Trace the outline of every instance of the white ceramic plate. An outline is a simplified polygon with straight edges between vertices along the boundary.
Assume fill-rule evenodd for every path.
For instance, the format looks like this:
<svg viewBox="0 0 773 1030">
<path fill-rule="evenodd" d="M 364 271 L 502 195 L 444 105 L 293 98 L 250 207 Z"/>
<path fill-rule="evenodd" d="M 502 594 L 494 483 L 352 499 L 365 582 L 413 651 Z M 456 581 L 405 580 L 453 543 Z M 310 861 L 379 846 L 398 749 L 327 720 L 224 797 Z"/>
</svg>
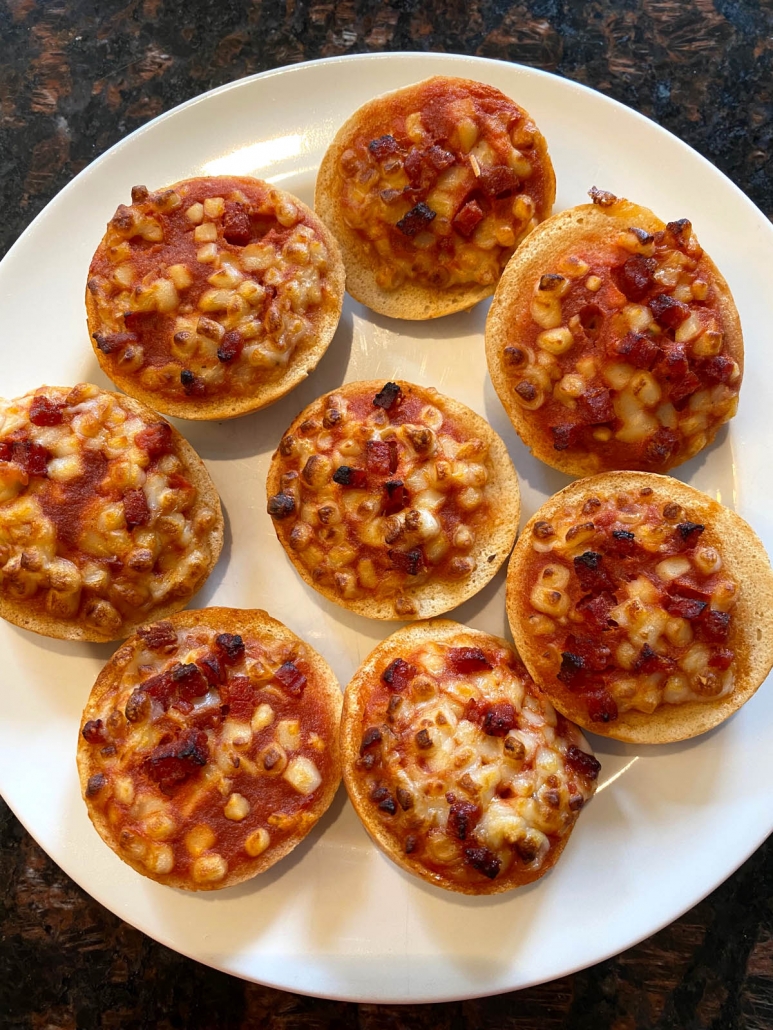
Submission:
<svg viewBox="0 0 773 1030">
<path fill-rule="evenodd" d="M 583 814 L 559 866 L 541 881 L 514 893 L 479 899 L 442 892 L 401 872 L 373 846 L 341 791 L 328 814 L 297 851 L 266 874 L 236 888 L 198 895 L 167 889 L 136 874 L 102 843 L 89 823 L 78 787 L 74 758 L 80 714 L 91 685 L 112 647 L 51 641 L 2 623 L 0 630 L 0 790 L 29 831 L 71 877 L 114 913 L 168 946 L 229 973 L 294 991 L 342 999 L 393 1002 L 449 1000 L 500 992 L 550 980 L 623 950 L 679 916 L 729 875 L 773 829 L 771 805 L 773 697 L 767 686 L 719 730 L 685 744 L 645 749 L 595 739 L 603 770 L 598 796 Z M 201 173 L 253 173 L 278 183 L 311 203 L 316 167 L 335 130 L 354 109 L 375 95 L 440 72 L 490 82 L 526 107 L 548 139 L 558 181 L 557 210 L 583 202 L 591 184 L 631 197 L 669 219 L 687 215 L 735 293 L 746 333 L 747 369 L 739 415 L 710 450 L 676 472 L 680 477 L 736 508 L 772 548 L 767 425 L 773 405 L 773 370 L 768 343 L 773 316 L 769 269 L 773 263 L 773 231 L 761 213 L 710 164 L 655 124 L 595 92 L 540 72 L 487 60 L 431 54 L 352 57 L 290 67 L 241 81 L 189 102 L 138 131 L 87 168 L 37 217 L 0 266 L 0 338 L 3 342 L 3 393 L 13 397 L 39 385 L 91 380 L 108 387 L 89 346 L 82 303 L 87 269 L 106 222 L 136 183 L 157 187 Z M 205 460 L 223 499 L 228 526 L 225 554 L 195 603 L 265 608 L 322 651 L 344 685 L 361 660 L 396 625 L 371 622 L 330 604 L 302 583 L 284 556 L 265 511 L 264 481 L 269 459 L 281 433 L 302 406 L 346 380 L 403 378 L 435 386 L 484 415 L 508 443 L 522 482 L 525 519 L 568 479 L 531 458 L 515 436 L 485 373 L 483 330 L 487 307 L 422 324 L 376 317 L 347 297 L 341 327 L 319 367 L 306 383 L 266 411 L 225 424 L 177 423 Z M 451 616 L 497 634 L 505 634 L 504 575 Z"/>
</svg>

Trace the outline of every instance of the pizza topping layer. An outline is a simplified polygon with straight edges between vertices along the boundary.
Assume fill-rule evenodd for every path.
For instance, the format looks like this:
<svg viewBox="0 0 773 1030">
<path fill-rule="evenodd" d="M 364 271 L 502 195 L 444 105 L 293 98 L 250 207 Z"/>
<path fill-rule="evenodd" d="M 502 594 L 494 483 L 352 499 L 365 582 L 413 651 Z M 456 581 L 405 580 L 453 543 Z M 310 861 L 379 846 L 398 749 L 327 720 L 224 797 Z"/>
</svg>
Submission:
<svg viewBox="0 0 773 1030">
<path fill-rule="evenodd" d="M 606 234 L 568 250 L 534 280 L 532 296 L 521 301 L 516 333 L 501 355 L 515 402 L 557 451 L 589 455 L 599 469 L 618 468 L 661 471 L 692 457 L 712 439 L 717 427 L 735 415 L 742 372 L 727 344 L 727 331 L 714 274 L 686 218 L 652 234 L 635 226 L 621 232 L 613 222 Z"/>
<path fill-rule="evenodd" d="M 354 772 L 360 794 L 376 819 L 398 848 L 430 872 L 462 884 L 476 885 L 541 869 L 552 848 L 571 831 L 578 811 L 593 794 L 600 766 L 577 729 L 557 714 L 539 692 L 511 650 L 492 637 L 482 646 L 456 647 L 444 642 L 428 642 L 385 665 L 369 688 L 361 716 L 361 744 Z"/>
<path fill-rule="evenodd" d="M 663 704 L 716 700 L 733 692 L 735 677 L 735 627 L 732 613 L 740 587 L 723 563 L 722 548 L 709 526 L 693 522 L 679 504 L 656 498 L 646 486 L 639 494 L 623 493 L 609 497 L 590 496 L 580 504 L 567 504 L 553 520 L 534 523 L 522 589 L 528 598 L 526 624 L 529 635 L 538 642 L 538 661 L 548 678 L 555 678 L 586 704 L 592 721 L 607 722 L 630 710 L 650 714 Z"/>
<path fill-rule="evenodd" d="M 217 177 L 188 180 L 171 189 L 151 194 L 145 187 L 134 187 L 131 207 L 119 207 L 93 260 L 87 284 L 101 323 L 93 335 L 108 370 L 122 376 L 131 375 L 143 389 L 176 400 L 251 394 L 259 385 L 282 376 L 297 349 L 315 338 L 321 316 L 338 305 L 327 276 L 330 253 L 316 224 L 291 196 L 257 180 Z"/>
<path fill-rule="evenodd" d="M 192 886 L 213 885 L 240 870 L 266 850 L 307 831 L 317 819 L 314 809 L 335 762 L 329 746 L 337 731 L 336 719 L 318 688 L 304 644 L 263 637 L 220 634 L 206 628 L 176 630 L 171 622 L 161 622 L 141 630 L 141 641 L 117 686 L 97 701 L 99 718 L 87 721 L 81 733 L 88 747 L 89 774 L 87 796 L 92 807 L 103 816 L 120 850 L 153 873 L 185 878 Z"/>
<path fill-rule="evenodd" d="M 281 540 L 305 566 L 316 583 L 333 590 L 343 599 L 395 597 L 395 615 L 416 614 L 414 602 L 403 592 L 434 579 L 460 581 L 470 577 L 478 561 L 469 553 L 485 539 L 485 527 L 491 516 L 486 487 L 493 470 L 486 441 L 466 435 L 461 425 L 443 410 L 443 399 L 433 391 L 387 383 L 375 396 L 370 392 L 354 395 L 328 394 L 294 433 L 286 434 L 278 446 L 281 466 L 280 492 L 269 499 L 268 509 Z"/>
<path fill-rule="evenodd" d="M 363 127 L 357 131 L 339 160 L 339 195 L 336 199 L 345 223 L 369 246 L 379 286 L 391 291 L 410 281 L 441 289 L 459 285 L 494 285 L 517 244 L 549 212 L 552 201 L 552 175 L 541 134 L 525 112 L 499 92 L 487 87 L 476 88 L 445 82 L 431 82 L 383 100 L 379 121 L 384 133 L 371 138 Z"/>
<path fill-rule="evenodd" d="M 70 389 L 46 387 L 15 401 L 0 401 L 0 589 L 7 599 L 61 620 L 73 620 L 106 635 L 119 636 L 124 621 L 135 622 L 145 612 L 193 593 L 211 562 L 211 532 L 218 522 L 218 515 L 200 500 L 177 453 L 170 428 L 166 422 L 149 422 L 127 409 L 120 399 L 87 383 Z"/>
</svg>

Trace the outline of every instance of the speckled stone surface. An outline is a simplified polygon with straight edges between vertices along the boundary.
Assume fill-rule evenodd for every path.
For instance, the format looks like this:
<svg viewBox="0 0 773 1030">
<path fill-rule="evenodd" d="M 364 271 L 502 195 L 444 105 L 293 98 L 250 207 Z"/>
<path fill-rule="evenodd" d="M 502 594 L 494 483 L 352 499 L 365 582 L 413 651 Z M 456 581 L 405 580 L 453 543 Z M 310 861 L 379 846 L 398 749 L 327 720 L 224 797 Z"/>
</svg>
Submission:
<svg viewBox="0 0 773 1030">
<path fill-rule="evenodd" d="M 773 213 L 773 4 L 770 0 L 537 0 L 513 4 L 495 0 L 344 0 L 324 2 L 297 0 L 186 0 L 0 0 L 0 255 L 50 198 L 92 159 L 145 121 L 198 93 L 244 75 L 305 59 L 365 51 L 432 50 L 478 54 L 547 69 L 598 89 L 657 120 L 715 163 L 771 217 Z M 729 881 L 675 924 L 617 958 L 544 986 L 495 998 L 448 1005 L 398 1007 L 354 1005 L 309 999 L 241 982 L 182 958 L 122 923 L 81 891 L 46 857 L 0 801 L 0 1030 L 106 1030 L 238 1028 L 242 1030 L 378 1030 L 423 1027 L 439 1030 L 612 1030 L 770 1030 L 773 1026 L 773 843 L 768 842 Z"/>
</svg>

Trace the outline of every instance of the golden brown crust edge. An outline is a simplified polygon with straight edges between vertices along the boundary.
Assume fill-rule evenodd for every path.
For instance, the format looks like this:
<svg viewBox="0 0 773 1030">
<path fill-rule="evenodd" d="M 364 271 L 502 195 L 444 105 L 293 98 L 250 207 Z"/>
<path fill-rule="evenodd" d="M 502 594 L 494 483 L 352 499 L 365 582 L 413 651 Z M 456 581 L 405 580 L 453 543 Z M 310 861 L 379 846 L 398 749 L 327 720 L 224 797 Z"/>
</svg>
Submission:
<svg viewBox="0 0 773 1030">
<path fill-rule="evenodd" d="M 323 157 L 316 181 L 314 207 L 338 239 L 346 266 L 347 290 L 353 298 L 378 313 L 390 317 L 411 320 L 428 320 L 470 308 L 493 293 L 494 286 L 475 285 L 459 286 L 442 290 L 409 283 L 394 291 L 386 290 L 377 284 L 368 247 L 340 216 L 336 186 L 339 160 L 353 135 L 372 126 L 374 134 L 380 131 L 380 113 L 382 102 L 397 94 L 408 94 L 413 90 L 421 90 L 427 83 L 447 79 L 479 89 L 488 89 L 500 94 L 499 90 L 478 81 L 455 77 L 433 76 L 426 80 L 380 95 L 360 107 L 338 131 Z M 549 188 L 545 213 L 550 212 L 555 199 L 555 176 L 544 136 L 539 132 L 534 146 L 545 168 Z"/>
<path fill-rule="evenodd" d="M 773 666 L 773 573 L 764 546 L 750 526 L 733 511 L 717 503 L 705 494 L 670 477 L 645 472 L 609 472 L 575 482 L 555 495 L 539 509 L 524 528 L 512 555 L 508 570 L 506 603 L 508 619 L 516 646 L 529 671 L 560 712 L 573 722 L 592 733 L 632 743 L 656 744 L 671 743 L 697 736 L 719 725 L 749 700 L 764 681 Z M 713 702 L 689 702 L 679 705 L 662 705 L 651 715 L 639 712 L 622 713 L 613 723 L 590 722 L 585 709 L 570 691 L 558 683 L 544 684 L 535 663 L 533 642 L 525 631 L 526 597 L 520 585 L 533 524 L 541 519 L 549 520 L 566 503 L 590 494 L 606 495 L 619 490 L 636 490 L 651 486 L 655 496 L 666 502 L 675 501 L 684 507 L 691 520 L 710 525 L 719 539 L 722 556 L 741 588 L 739 598 L 733 611 L 734 620 L 742 635 L 743 652 L 738 656 L 736 687 L 729 696 Z"/>
<path fill-rule="evenodd" d="M 131 659 L 136 638 L 131 638 L 118 649 L 98 676 L 87 702 L 80 725 L 76 758 L 82 795 L 92 822 L 101 839 L 127 864 L 142 875 L 165 885 L 191 891 L 220 890 L 248 880 L 271 867 L 287 855 L 306 837 L 330 806 L 341 782 L 341 753 L 338 735 L 330 741 L 334 773 L 313 810 L 314 822 L 303 831 L 292 835 L 278 847 L 270 849 L 250 862 L 246 872 L 233 873 L 215 884 L 191 884 L 190 880 L 177 876 L 153 874 L 145 866 L 119 851 L 111 842 L 114 838 L 111 828 L 105 819 L 89 805 L 86 794 L 89 772 L 86 747 L 81 732 L 85 724 L 98 710 L 98 702 L 119 684 L 124 667 Z M 305 657 L 315 674 L 338 725 L 342 706 L 341 690 L 335 675 L 319 653 L 280 622 L 261 609 L 245 610 L 217 607 L 179 612 L 170 619 L 177 630 L 203 626 L 229 633 L 273 633 L 277 639 L 302 642 L 307 650 Z"/>
<path fill-rule="evenodd" d="M 373 807 L 359 787 L 353 768 L 359 756 L 361 721 L 367 698 L 369 684 L 376 676 L 376 670 L 394 657 L 398 657 L 428 641 L 454 641 L 461 637 L 475 641 L 493 640 L 511 650 L 511 645 L 503 639 L 447 619 L 434 619 L 403 627 L 381 642 L 364 660 L 345 689 L 341 725 L 341 747 L 344 782 L 351 802 L 369 835 L 393 862 L 406 871 L 435 886 L 458 893 L 476 896 L 504 893 L 540 879 L 556 864 L 576 823 L 577 815 L 564 836 L 556 843 L 552 843 L 539 871 L 522 871 L 518 877 L 510 876 L 507 881 L 483 883 L 478 887 L 461 884 L 428 870 L 397 847 L 373 814 Z"/>
<path fill-rule="evenodd" d="M 578 206 L 553 215 L 535 228 L 518 248 L 502 274 L 487 319 L 485 330 L 486 357 L 490 376 L 496 392 L 519 437 L 537 458 L 554 468 L 569 475 L 586 476 L 597 474 L 598 469 L 590 456 L 557 451 L 543 434 L 534 430 L 529 414 L 514 400 L 502 358 L 504 347 L 512 341 L 516 320 L 512 314 L 523 291 L 530 295 L 534 282 L 565 250 L 567 243 L 581 245 L 608 230 L 611 218 L 622 232 L 634 223 L 652 233 L 665 229 L 665 224 L 647 208 L 621 199 L 609 209 L 592 204 Z M 722 315 L 727 327 L 726 338 L 728 354 L 737 362 L 743 375 L 743 337 L 739 315 L 727 282 L 709 256 L 704 253 L 703 257 L 712 273 Z M 715 426 L 707 435 L 706 448 L 711 444 L 721 426 Z M 668 465 L 671 469 L 681 463 L 683 458 Z"/>
<path fill-rule="evenodd" d="M 0 617 L 23 629 L 56 639 L 102 643 L 125 638 L 132 634 L 138 626 L 162 619 L 184 608 L 204 584 L 217 563 L 223 546 L 224 524 L 219 495 L 202 460 L 193 448 L 170 423 L 175 452 L 183 463 L 186 477 L 197 490 L 197 504 L 205 504 L 216 514 L 216 523 L 207 533 L 210 550 L 210 560 L 193 588 L 188 595 L 152 609 L 143 618 L 124 623 L 119 636 L 104 634 L 85 626 L 60 621 L 44 612 L 29 612 L 21 601 L 17 604 L 0 594 Z M 110 391 L 101 391 L 114 397 L 131 412 L 151 422 L 168 422 L 165 418 L 136 399 Z"/>
<path fill-rule="evenodd" d="M 520 518 L 520 494 L 517 474 L 505 445 L 486 420 L 462 404 L 442 394 L 426 396 L 430 403 L 437 404 L 439 396 L 447 412 L 469 429 L 471 435 L 487 440 L 496 477 L 489 480 L 487 487 L 494 487 L 490 502 L 491 507 L 499 506 L 495 527 L 484 541 L 476 543 L 469 553 L 471 557 L 478 559 L 475 570 L 468 579 L 456 582 L 447 580 L 440 589 L 437 581 L 430 581 L 414 591 L 407 587 L 404 592 L 418 607 L 416 616 L 396 615 L 393 599 L 342 599 L 330 588 L 317 584 L 306 568 L 283 542 L 276 522 L 274 528 L 286 554 L 303 580 L 312 588 L 329 600 L 349 610 L 372 619 L 416 621 L 434 617 L 449 611 L 475 595 L 494 577 L 511 552 Z M 385 385 L 383 380 L 350 382 L 330 392 L 344 396 L 368 391 L 375 395 Z M 267 480 L 267 494 L 269 498 L 280 491 L 281 457 L 277 449 L 272 457 Z M 283 435 L 297 431 L 301 423 L 323 409 L 329 393 L 316 400 L 299 414 Z M 401 388 L 427 394 L 428 388 L 396 379 Z M 483 560 L 483 555 L 496 555 L 493 561 Z"/>
<path fill-rule="evenodd" d="M 337 239 L 319 215 L 295 196 L 286 194 L 322 236 L 330 256 L 330 263 L 327 273 L 328 282 L 336 298 L 335 308 L 322 314 L 317 331 L 309 341 L 300 345 L 294 352 L 284 375 L 259 387 L 256 393 L 248 397 L 218 397 L 177 401 L 142 388 L 132 375 L 116 375 L 97 346 L 93 335 L 100 327 L 96 304 L 87 287 L 85 293 L 85 301 L 89 339 L 102 371 L 118 388 L 147 406 L 166 415 L 190 420 L 205 421 L 227 420 L 245 415 L 268 406 L 282 398 L 313 372 L 332 340 L 339 323 L 342 309 L 346 277 L 342 255 Z M 227 178 L 255 181 L 254 177 L 231 176 Z M 164 189 L 175 189 L 185 179 Z"/>
</svg>

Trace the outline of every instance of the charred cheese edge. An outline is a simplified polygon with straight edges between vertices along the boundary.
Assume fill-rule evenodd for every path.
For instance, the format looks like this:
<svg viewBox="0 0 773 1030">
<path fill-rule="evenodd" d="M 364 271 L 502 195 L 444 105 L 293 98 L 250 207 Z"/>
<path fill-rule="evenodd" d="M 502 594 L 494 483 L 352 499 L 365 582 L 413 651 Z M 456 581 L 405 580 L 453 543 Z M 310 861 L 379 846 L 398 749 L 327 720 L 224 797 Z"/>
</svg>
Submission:
<svg viewBox="0 0 773 1030">
<path fill-rule="evenodd" d="M 600 766 L 579 730 L 556 713 L 548 700 L 535 686 L 512 648 L 503 640 L 447 620 L 436 620 L 399 629 L 370 654 L 346 688 L 342 726 L 345 783 L 353 804 L 371 836 L 397 864 L 432 884 L 466 894 L 488 894 L 508 890 L 540 878 L 554 865 L 566 843 L 581 809 L 594 793 Z"/>
<path fill-rule="evenodd" d="M 743 370 L 743 340 L 739 317 L 726 281 L 700 245 L 686 218 L 665 224 L 647 209 L 595 189 L 593 203 L 562 212 L 545 221 L 517 252 L 501 280 L 485 326 L 487 359 L 493 384 L 519 435 L 541 461 L 570 474 L 587 475 L 619 468 L 663 472 L 689 459 L 711 443 L 719 428 L 735 415 Z"/>
<path fill-rule="evenodd" d="M 183 613 L 143 628 L 118 650 L 97 679 L 84 711 L 78 745 L 78 766 L 83 795 L 92 822 L 103 840 L 136 871 L 164 884 L 190 890 L 216 890 L 239 883 L 274 865 L 303 839 L 330 805 L 342 778 L 338 740 L 342 693 L 332 672 L 320 655 L 265 612 L 219 608 Z"/>
<path fill-rule="evenodd" d="M 527 524 L 513 553 L 508 571 L 507 609 L 514 640 L 533 677 L 564 715 L 593 732 L 631 742 L 662 743 L 693 737 L 721 723 L 751 697 L 773 667 L 773 575 L 765 549 L 750 527 L 734 512 L 691 487 L 670 478 L 642 472 L 618 472 L 580 480 L 551 498 Z"/>
<path fill-rule="evenodd" d="M 492 578 L 512 548 L 519 516 L 519 488 L 516 474 L 503 442 L 480 416 L 433 389 L 402 382 L 370 382 L 348 383 L 307 407 L 286 431 L 272 460 L 267 482 L 268 508 L 279 540 L 303 579 L 330 600 L 375 619 L 416 619 L 439 614 L 473 595 Z"/>
<path fill-rule="evenodd" d="M 266 406 L 288 392 L 312 371 L 331 341 L 340 317 L 344 288 L 344 272 L 338 245 L 323 223 L 299 199 L 256 178 L 217 176 L 185 180 L 154 193 L 139 185 L 132 190 L 132 205 L 118 208 L 91 263 L 85 297 L 91 341 L 103 371 L 126 392 L 168 414 L 195 419 L 232 418 Z"/>
<path fill-rule="evenodd" d="M 223 522 L 218 495 L 202 461 L 184 439 L 161 417 L 133 399 L 81 383 L 73 388 L 44 386 L 20 398 L 0 403 L 0 615 L 16 625 L 53 637 L 99 641 L 126 637 L 139 623 L 180 610 L 204 582 L 217 561 L 222 546 Z"/>
</svg>

